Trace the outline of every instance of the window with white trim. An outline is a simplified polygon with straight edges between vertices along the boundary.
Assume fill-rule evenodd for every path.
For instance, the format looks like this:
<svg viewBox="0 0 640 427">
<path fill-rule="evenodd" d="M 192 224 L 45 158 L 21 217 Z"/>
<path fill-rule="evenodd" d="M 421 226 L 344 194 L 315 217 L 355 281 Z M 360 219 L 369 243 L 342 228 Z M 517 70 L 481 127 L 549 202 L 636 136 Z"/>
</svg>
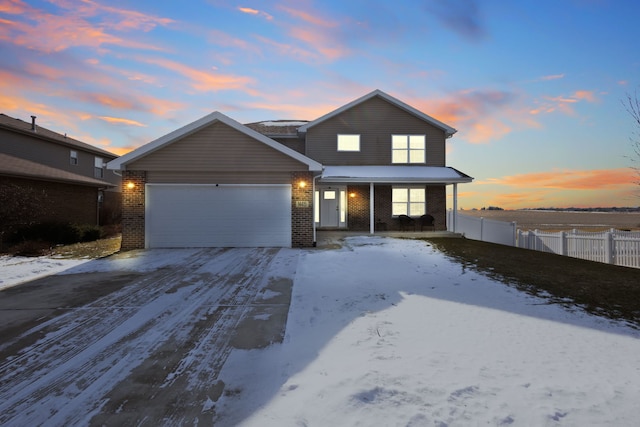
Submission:
<svg viewBox="0 0 640 427">
<path fill-rule="evenodd" d="M 397 164 L 426 163 L 426 152 L 425 135 L 392 135 L 392 163 Z"/>
<path fill-rule="evenodd" d="M 77 165 L 78 163 L 78 156 L 77 151 L 73 150 L 70 150 L 70 164 L 73 165 Z"/>
<path fill-rule="evenodd" d="M 105 164 L 104 160 L 100 157 L 95 157 L 94 164 L 94 177 L 100 179 L 104 178 L 104 170 Z"/>
<path fill-rule="evenodd" d="M 425 188 L 421 187 L 392 187 L 392 216 L 405 215 L 416 217 L 426 214 L 426 199 Z"/>
<path fill-rule="evenodd" d="M 360 151 L 360 134 L 337 134 L 337 151 L 347 151 L 356 152 Z"/>
</svg>

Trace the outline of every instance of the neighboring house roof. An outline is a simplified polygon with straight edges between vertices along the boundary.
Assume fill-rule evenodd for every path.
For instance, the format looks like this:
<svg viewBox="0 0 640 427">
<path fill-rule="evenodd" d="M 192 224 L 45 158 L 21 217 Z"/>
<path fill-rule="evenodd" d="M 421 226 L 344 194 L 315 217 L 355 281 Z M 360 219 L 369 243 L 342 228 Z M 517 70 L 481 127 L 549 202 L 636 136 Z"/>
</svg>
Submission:
<svg viewBox="0 0 640 427">
<path fill-rule="evenodd" d="M 306 120 L 274 120 L 272 121 L 265 121 L 245 124 L 245 126 L 250 128 L 264 135 L 274 138 L 276 137 L 281 138 L 298 138 L 298 128 L 308 123 Z"/>
<path fill-rule="evenodd" d="M 0 113 L 0 128 L 2 128 L 18 132 L 39 138 L 45 139 L 52 142 L 67 146 L 71 148 L 75 148 L 101 155 L 105 157 L 116 158 L 117 155 L 88 144 L 50 130 L 36 124 L 36 131 L 32 130 L 33 124 L 19 119 L 10 117 L 4 114 Z"/>
<path fill-rule="evenodd" d="M 37 163 L 5 154 L 0 153 L 0 176 L 9 176 L 14 177 L 58 182 L 95 187 L 114 187 L 114 185 L 105 181 L 87 177 Z"/>
<path fill-rule="evenodd" d="M 326 183 L 330 182 L 373 183 L 444 183 L 448 184 L 459 183 L 467 183 L 472 182 L 473 178 L 451 167 L 417 166 L 406 166 L 325 166 L 320 180 Z"/>
<path fill-rule="evenodd" d="M 380 90 L 376 90 L 345 105 L 327 114 L 300 127 L 297 131 L 305 133 L 310 128 L 316 125 L 342 113 L 374 97 L 379 97 L 393 104 L 411 114 L 423 120 L 444 131 L 448 138 L 458 131 L 457 130 L 430 116 L 391 96 Z"/>
<path fill-rule="evenodd" d="M 321 164 L 293 150 L 240 123 L 217 111 L 206 116 L 168 134 L 142 146 L 137 149 L 109 162 L 106 166 L 110 169 L 126 169 L 126 165 L 154 152 L 207 126 L 216 122 L 221 122 L 250 137 L 308 166 L 310 171 L 319 171 L 323 169 Z"/>
</svg>

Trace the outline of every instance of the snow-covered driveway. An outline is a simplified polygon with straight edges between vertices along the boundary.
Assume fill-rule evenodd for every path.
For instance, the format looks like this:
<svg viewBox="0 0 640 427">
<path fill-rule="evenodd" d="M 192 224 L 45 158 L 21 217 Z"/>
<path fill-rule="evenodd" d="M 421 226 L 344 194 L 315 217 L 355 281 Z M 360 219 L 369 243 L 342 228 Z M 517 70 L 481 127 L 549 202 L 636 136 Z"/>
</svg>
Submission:
<svg viewBox="0 0 640 427">
<path fill-rule="evenodd" d="M 129 272 L 129 282 L 118 290 L 76 307 L 56 307 L 49 320 L 30 319 L 30 328 L 23 333 L 11 335 L 4 328 L 0 352 L 0 425 L 16 426 L 37 425 L 116 425 L 209 424 L 213 414 L 213 404 L 224 388 L 216 377 L 232 348 L 260 348 L 282 339 L 293 276 L 299 252 L 290 250 L 268 249 L 206 249 L 202 250 L 159 250 L 131 252 L 83 264 L 60 275 L 12 288 L 0 294 L 0 305 L 4 316 L 38 306 L 36 314 L 45 309 L 46 301 L 26 301 L 24 307 L 15 306 L 25 292 L 29 297 L 41 293 L 40 289 L 86 278 L 103 282 L 84 287 L 108 286 L 109 272 Z"/>
</svg>

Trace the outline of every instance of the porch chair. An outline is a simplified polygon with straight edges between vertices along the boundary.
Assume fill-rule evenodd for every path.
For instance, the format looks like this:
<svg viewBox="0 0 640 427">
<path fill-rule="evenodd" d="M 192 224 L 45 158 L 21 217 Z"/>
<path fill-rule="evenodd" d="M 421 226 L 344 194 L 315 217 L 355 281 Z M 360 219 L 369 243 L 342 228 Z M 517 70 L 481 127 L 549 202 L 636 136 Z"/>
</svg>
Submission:
<svg viewBox="0 0 640 427">
<path fill-rule="evenodd" d="M 399 215 L 397 219 L 398 219 L 401 231 L 407 231 L 408 228 L 413 230 L 414 232 L 415 230 L 415 219 L 410 217 L 406 215 Z"/>
<path fill-rule="evenodd" d="M 423 228 L 429 228 L 433 231 L 435 231 L 435 226 L 434 222 L 435 218 L 431 215 L 429 214 L 425 214 L 420 217 L 420 231 L 423 231 Z"/>
</svg>

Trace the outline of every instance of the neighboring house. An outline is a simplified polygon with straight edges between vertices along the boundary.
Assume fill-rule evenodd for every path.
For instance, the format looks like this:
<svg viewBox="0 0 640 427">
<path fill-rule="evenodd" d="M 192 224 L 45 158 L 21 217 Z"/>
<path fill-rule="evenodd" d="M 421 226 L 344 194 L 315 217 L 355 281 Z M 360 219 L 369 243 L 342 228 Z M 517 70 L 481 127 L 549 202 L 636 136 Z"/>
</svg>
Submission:
<svg viewBox="0 0 640 427">
<path fill-rule="evenodd" d="M 407 215 L 416 219 L 427 213 L 435 218 L 435 230 L 446 230 L 446 185 L 454 185 L 454 208 L 457 201 L 457 184 L 471 182 L 473 178 L 445 164 L 445 142 L 456 130 L 381 91 L 376 90 L 314 121 L 273 121 L 243 125 L 217 111 L 110 162 L 107 168 L 120 170 L 123 176 L 123 249 L 150 247 L 311 246 L 315 244 L 316 229 L 339 229 L 375 232 L 379 230 L 396 230 L 400 228 L 399 215 Z"/>
<path fill-rule="evenodd" d="M 25 189 L 25 194 L 42 193 L 47 207 L 37 219 L 41 221 L 59 221 L 83 224 L 94 224 L 108 222 L 112 216 L 119 216 L 121 208 L 120 177 L 113 172 L 106 169 L 106 163 L 116 158 L 114 154 L 42 127 L 37 124 L 33 115 L 31 123 L 0 114 L 0 184 L 10 185 Z"/>
</svg>

